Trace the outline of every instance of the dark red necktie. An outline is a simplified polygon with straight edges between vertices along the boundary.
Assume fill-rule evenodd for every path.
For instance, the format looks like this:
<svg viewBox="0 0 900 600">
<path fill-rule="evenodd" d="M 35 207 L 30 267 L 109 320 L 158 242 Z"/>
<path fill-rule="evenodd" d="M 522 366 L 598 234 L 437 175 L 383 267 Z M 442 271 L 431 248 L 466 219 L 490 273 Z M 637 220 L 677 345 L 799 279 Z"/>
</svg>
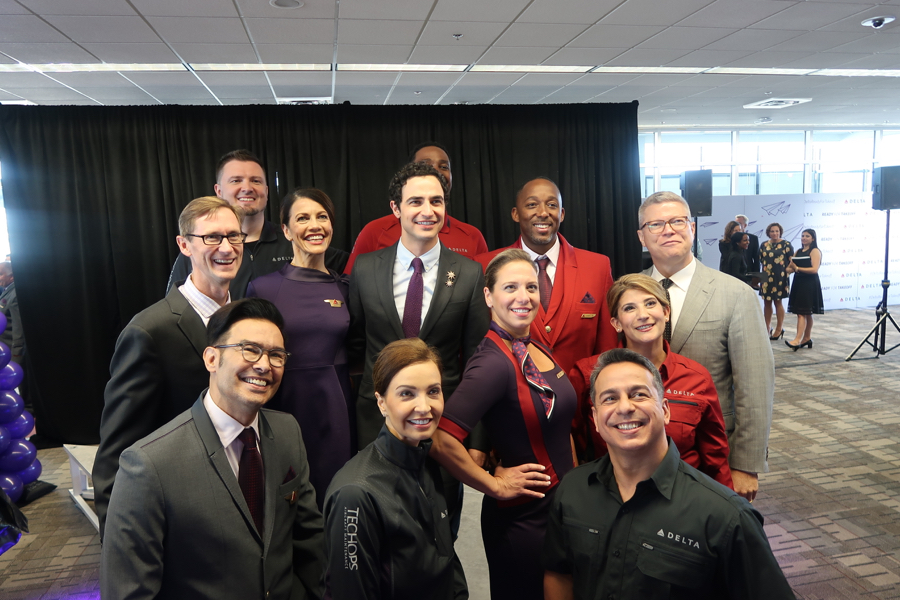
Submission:
<svg viewBox="0 0 900 600">
<path fill-rule="evenodd" d="M 516 339 L 508 332 L 492 321 L 489 327 L 502 338 L 511 342 L 513 353 L 529 385 L 537 391 L 541 399 L 547 417 L 549 417 L 554 404 L 555 394 L 553 390 L 548 384 L 542 373 L 537 368 L 529 354 L 527 348 L 531 341 L 531 336 Z"/>
<path fill-rule="evenodd" d="M 545 312 L 548 311 L 552 292 L 552 283 L 547 272 L 547 267 L 550 261 L 549 257 L 544 256 L 536 258 L 535 262 L 539 268 L 538 278 L 540 298 L 541 304 Z"/>
<path fill-rule="evenodd" d="M 244 444 L 240 459 L 238 481 L 259 534 L 263 534 L 265 490 L 264 485 L 263 463 L 257 445 L 256 435 L 252 428 L 245 428 L 237 438 Z"/>
<path fill-rule="evenodd" d="M 424 265 L 420 257 L 413 258 L 412 265 L 414 272 L 410 279 L 405 300 L 404 311 L 402 326 L 405 337 L 409 338 L 418 337 L 421 325 L 421 317 L 424 289 L 423 275 L 424 269 Z"/>
</svg>

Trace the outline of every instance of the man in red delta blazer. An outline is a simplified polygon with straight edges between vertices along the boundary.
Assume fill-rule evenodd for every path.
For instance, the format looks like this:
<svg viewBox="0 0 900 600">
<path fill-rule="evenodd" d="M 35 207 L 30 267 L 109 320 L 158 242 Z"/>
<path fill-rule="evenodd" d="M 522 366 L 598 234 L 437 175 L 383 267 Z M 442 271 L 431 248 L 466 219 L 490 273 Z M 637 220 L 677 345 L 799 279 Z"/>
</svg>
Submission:
<svg viewBox="0 0 900 600">
<path fill-rule="evenodd" d="M 510 248 L 520 248 L 537 255 L 554 254 L 553 247 L 559 245 L 551 296 L 547 311 L 541 307 L 531 327 L 531 337 L 552 349 L 554 360 L 568 373 L 577 360 L 597 354 L 616 346 L 617 340 L 606 301 L 606 293 L 613 283 L 609 259 L 601 254 L 574 248 L 557 232 L 565 215 L 558 187 L 550 180 L 539 178 L 526 183 L 517 195 L 516 205 L 512 210 L 512 219 L 520 224 L 521 236 Z M 507 248 L 503 248 L 475 257 L 485 269 L 492 258 Z"/>
</svg>

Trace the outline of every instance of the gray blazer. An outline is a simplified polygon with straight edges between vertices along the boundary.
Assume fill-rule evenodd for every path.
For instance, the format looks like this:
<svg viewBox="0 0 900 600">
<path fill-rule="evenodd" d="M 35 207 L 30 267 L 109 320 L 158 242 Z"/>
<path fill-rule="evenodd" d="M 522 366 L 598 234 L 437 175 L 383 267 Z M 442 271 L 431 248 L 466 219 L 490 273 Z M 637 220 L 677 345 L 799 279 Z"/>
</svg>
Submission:
<svg viewBox="0 0 900 600">
<path fill-rule="evenodd" d="M 260 536 L 216 431 L 203 404 L 203 393 L 190 409 L 123 452 L 108 511 L 106 533 L 102 547 L 100 581 L 102 598 L 253 598 L 292 599 L 320 598 L 324 590 L 324 548 L 323 519 L 315 504 L 315 493 L 309 482 L 307 457 L 299 426 L 293 416 L 265 409 L 259 413 L 260 449 L 264 465 L 265 486 L 264 531 Z"/>
<path fill-rule="evenodd" d="M 358 445 L 360 450 L 375 440 L 385 421 L 377 408 L 372 377 L 372 368 L 379 352 L 388 344 L 405 337 L 393 297 L 393 269 L 397 248 L 396 243 L 388 248 L 360 255 L 357 259 L 351 275 L 349 305 L 351 320 L 349 346 L 351 361 L 365 364 L 357 404 Z M 443 362 L 443 395 L 446 400 L 459 384 L 462 370 L 488 330 L 490 314 L 484 299 L 484 279 L 481 265 L 450 250 L 442 244 L 438 267 L 438 279 L 432 300 L 422 325 L 419 337 L 437 349 Z M 456 274 L 451 286 L 446 285 L 449 273 Z"/>
<path fill-rule="evenodd" d="M 710 373 L 718 393 L 730 446 L 729 463 L 732 468 L 744 471 L 758 473 L 767 471 L 767 447 L 772 418 L 774 390 L 774 359 L 758 298 L 749 286 L 735 278 L 707 267 L 696 260 L 696 270 L 692 279 L 670 343 L 670 350 L 701 363 Z M 650 276 L 652 268 L 643 272 Z"/>
</svg>

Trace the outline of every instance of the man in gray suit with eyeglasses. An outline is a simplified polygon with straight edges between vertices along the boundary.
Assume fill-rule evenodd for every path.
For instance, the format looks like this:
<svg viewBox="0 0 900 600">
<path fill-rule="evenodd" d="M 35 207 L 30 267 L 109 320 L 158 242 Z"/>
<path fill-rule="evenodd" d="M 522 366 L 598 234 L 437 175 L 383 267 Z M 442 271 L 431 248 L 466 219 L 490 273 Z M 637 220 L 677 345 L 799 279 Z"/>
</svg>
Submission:
<svg viewBox="0 0 900 600">
<path fill-rule="evenodd" d="M 691 253 L 695 232 L 688 203 L 674 192 L 658 192 L 645 199 L 640 208 L 638 237 L 651 256 L 654 266 L 644 272 L 663 284 L 671 301 L 671 350 L 701 363 L 711 374 L 719 396 L 730 446 L 729 458 L 735 491 L 752 502 L 758 492 L 758 474 L 767 471 L 768 438 L 771 424 L 774 389 L 774 360 L 758 299 L 751 288 L 739 280 L 704 266 Z"/>
</svg>

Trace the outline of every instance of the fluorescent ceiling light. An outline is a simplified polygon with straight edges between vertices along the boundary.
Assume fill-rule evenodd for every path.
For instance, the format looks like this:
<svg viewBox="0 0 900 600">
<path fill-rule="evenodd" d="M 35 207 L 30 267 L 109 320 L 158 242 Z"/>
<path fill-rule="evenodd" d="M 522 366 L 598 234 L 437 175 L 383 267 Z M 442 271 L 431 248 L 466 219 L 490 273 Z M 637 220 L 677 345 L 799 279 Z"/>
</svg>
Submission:
<svg viewBox="0 0 900 600">
<path fill-rule="evenodd" d="M 40 64 L 28 65 L 32 71 L 54 73 L 79 72 L 130 72 L 153 71 L 186 71 L 185 65 L 178 63 L 132 64 L 95 63 L 93 64 L 77 64 L 59 63 L 57 64 Z"/>
<path fill-rule="evenodd" d="M 871 76 L 894 77 L 900 77 L 900 70 L 872 69 L 822 69 L 811 73 L 811 75 L 824 76 Z"/>
<path fill-rule="evenodd" d="M 20 63 L 0 63 L 0 72 L 33 72 L 33 69 L 27 65 Z"/>
<path fill-rule="evenodd" d="M 471 66 L 470 72 L 500 72 L 523 73 L 584 73 L 592 69 L 594 66 L 565 66 L 543 65 L 476 65 Z"/>
<path fill-rule="evenodd" d="M 467 69 L 469 65 L 433 65 L 411 64 L 338 64 L 336 70 L 343 71 L 365 71 L 396 72 L 400 71 L 409 72 L 461 72 Z"/>
<path fill-rule="evenodd" d="M 714 67 L 704 71 L 705 74 L 725 74 L 748 75 L 806 75 L 815 71 L 815 69 L 800 69 L 778 68 L 751 68 L 729 67 Z"/>
<path fill-rule="evenodd" d="M 190 66 L 194 71 L 331 71 L 331 64 L 279 64 L 271 63 L 267 64 L 253 63 L 236 63 L 232 64 L 224 63 L 220 64 L 214 63 L 191 63 Z"/>
<path fill-rule="evenodd" d="M 600 66 L 590 72 L 595 73 L 619 73 L 670 74 L 697 74 L 706 71 L 707 67 L 636 67 L 614 66 Z"/>
</svg>

